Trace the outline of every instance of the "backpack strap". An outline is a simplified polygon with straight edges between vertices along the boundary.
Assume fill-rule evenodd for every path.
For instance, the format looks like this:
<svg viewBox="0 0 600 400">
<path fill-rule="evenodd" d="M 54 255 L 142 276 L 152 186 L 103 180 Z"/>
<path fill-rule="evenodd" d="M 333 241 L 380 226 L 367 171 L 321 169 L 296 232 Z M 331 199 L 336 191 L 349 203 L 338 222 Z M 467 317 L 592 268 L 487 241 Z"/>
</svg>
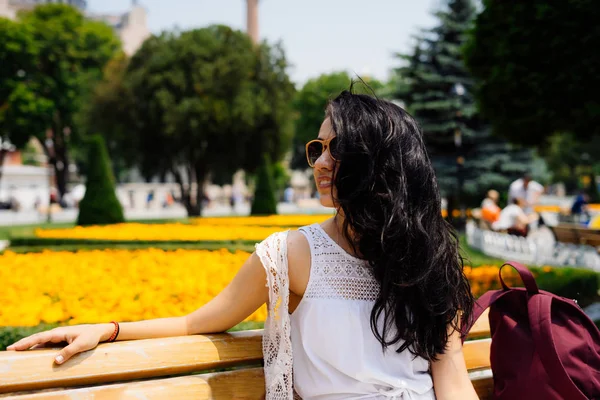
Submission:
<svg viewBox="0 0 600 400">
<path fill-rule="evenodd" d="M 469 321 L 463 320 L 461 328 L 461 339 L 464 344 L 464 342 L 468 333 L 475 323 L 481 316 L 484 312 L 487 309 L 493 304 L 505 295 L 509 291 L 501 289 L 499 290 L 494 290 L 488 291 L 480 297 L 475 301 L 473 309 L 473 313 Z"/>
<path fill-rule="evenodd" d="M 502 275 L 502 269 L 506 266 L 511 266 L 518 272 L 530 296 L 539 293 L 539 290 L 534 277 L 527 267 L 520 263 L 512 261 L 508 261 L 499 268 L 499 279 L 503 289 L 488 291 L 475 302 L 472 317 L 469 321 L 462 320 L 461 339 L 464 342 L 469 331 L 482 314 L 488 308 L 510 290 L 504 281 Z"/>
<path fill-rule="evenodd" d="M 536 352 L 539 356 L 550 379 L 556 384 L 555 387 L 563 398 L 575 400 L 587 400 L 587 396 L 584 395 L 571 379 L 567 373 L 563 365 L 557 352 L 551 325 L 552 325 L 551 317 L 552 297 L 548 295 L 539 294 L 530 297 L 527 306 L 532 337 L 536 347 Z"/>
<path fill-rule="evenodd" d="M 522 264 L 514 261 L 508 261 L 501 266 L 499 270 L 499 279 L 502 286 L 505 291 L 510 289 L 505 283 L 502 277 L 501 271 L 506 265 L 513 267 L 519 274 L 529 295 L 533 295 L 539 293 L 539 290 L 534 277 L 530 270 Z"/>
</svg>

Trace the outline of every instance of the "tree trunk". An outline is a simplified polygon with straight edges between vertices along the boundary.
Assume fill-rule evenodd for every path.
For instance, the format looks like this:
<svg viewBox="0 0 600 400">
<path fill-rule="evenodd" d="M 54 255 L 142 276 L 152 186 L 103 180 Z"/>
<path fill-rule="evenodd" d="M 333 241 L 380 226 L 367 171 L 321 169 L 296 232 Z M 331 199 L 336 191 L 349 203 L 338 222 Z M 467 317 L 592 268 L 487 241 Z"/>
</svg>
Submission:
<svg viewBox="0 0 600 400">
<path fill-rule="evenodd" d="M 206 174 L 207 169 L 205 165 L 201 164 L 196 164 L 195 168 L 196 188 L 196 207 L 198 211 L 197 216 L 201 216 L 202 209 L 203 205 L 204 191 L 204 185 L 207 173 Z"/>
<path fill-rule="evenodd" d="M 200 217 L 201 215 L 201 207 L 198 203 L 196 204 L 191 204 L 191 202 L 187 204 L 185 204 L 188 215 L 188 217 Z"/>
<path fill-rule="evenodd" d="M 184 183 L 183 178 L 180 172 L 176 168 L 172 168 L 172 172 L 178 185 L 180 189 L 182 203 L 186 209 L 188 217 L 194 217 L 201 216 L 201 202 L 193 201 L 191 194 L 192 181 L 189 172 L 188 175 L 188 182 L 187 189 Z"/>
<path fill-rule="evenodd" d="M 62 133 L 62 129 L 55 129 L 54 136 L 54 142 L 55 156 L 53 162 L 56 180 L 56 183 L 59 194 L 59 203 L 67 191 L 69 161 L 67 155 L 67 151 L 64 134 Z"/>
</svg>

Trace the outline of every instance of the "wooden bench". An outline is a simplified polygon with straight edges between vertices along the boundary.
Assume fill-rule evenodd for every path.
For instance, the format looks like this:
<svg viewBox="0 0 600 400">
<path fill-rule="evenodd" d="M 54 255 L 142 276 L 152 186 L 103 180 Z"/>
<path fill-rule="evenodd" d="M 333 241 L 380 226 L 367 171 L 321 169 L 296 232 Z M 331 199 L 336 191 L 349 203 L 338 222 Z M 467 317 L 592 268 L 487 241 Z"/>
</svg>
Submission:
<svg viewBox="0 0 600 400">
<path fill-rule="evenodd" d="M 564 243 L 570 243 L 593 246 L 594 247 L 600 247 L 600 229 L 590 229 L 574 224 L 560 224 L 551 228 L 557 241 Z"/>
<path fill-rule="evenodd" d="M 82 353 L 60 366 L 52 364 L 57 349 L 39 349 L 23 352 L 5 351 L 0 353 L 0 398 L 20 400 L 47 399 L 89 400 L 118 399 L 201 399 L 221 400 L 236 399 L 262 399 L 265 395 L 262 362 L 262 330 L 253 330 L 233 333 L 118 342 L 99 345 L 96 349 Z M 489 357 L 491 340 L 483 338 L 490 335 L 487 314 L 483 315 L 473 328 L 464 346 L 465 361 L 472 377 L 472 381 L 481 399 L 491 399 L 492 387 Z M 224 368 L 231 368 L 226 372 L 199 373 Z"/>
</svg>

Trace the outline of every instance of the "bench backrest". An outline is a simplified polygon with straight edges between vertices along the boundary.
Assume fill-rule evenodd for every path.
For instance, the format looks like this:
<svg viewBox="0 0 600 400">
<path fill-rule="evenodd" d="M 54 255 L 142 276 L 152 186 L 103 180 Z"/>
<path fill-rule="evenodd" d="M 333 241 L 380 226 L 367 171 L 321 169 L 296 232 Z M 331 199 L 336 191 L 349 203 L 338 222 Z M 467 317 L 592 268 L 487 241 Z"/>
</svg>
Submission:
<svg viewBox="0 0 600 400">
<path fill-rule="evenodd" d="M 552 228 L 556 238 L 559 242 L 581 244 L 596 247 L 600 246 L 600 230 L 596 229 L 590 229 L 574 224 L 560 224 Z"/>
<path fill-rule="evenodd" d="M 100 344 L 96 349 L 78 355 L 63 366 L 56 366 L 52 363 L 57 349 L 40 349 L 23 352 L 0 352 L 0 392 L 14 399 L 126 399 L 230 399 L 234 398 L 261 399 L 264 395 L 264 382 L 262 366 L 262 331 L 256 330 L 225 334 L 203 335 Z M 491 393 L 491 377 L 489 373 L 489 361 L 490 339 L 479 339 L 490 334 L 486 315 L 472 329 L 469 340 L 464 344 L 464 356 L 469 371 L 474 373 L 473 382 L 483 400 Z M 190 375 L 189 374 L 233 367 L 231 371 Z"/>
</svg>

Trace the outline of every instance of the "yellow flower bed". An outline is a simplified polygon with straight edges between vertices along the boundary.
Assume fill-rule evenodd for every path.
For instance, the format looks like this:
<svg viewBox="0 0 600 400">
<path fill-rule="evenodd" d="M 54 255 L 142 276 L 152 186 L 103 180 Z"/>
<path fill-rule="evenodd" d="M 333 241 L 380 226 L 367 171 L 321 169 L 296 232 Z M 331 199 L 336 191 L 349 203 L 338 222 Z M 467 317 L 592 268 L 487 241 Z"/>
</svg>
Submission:
<svg viewBox="0 0 600 400">
<path fill-rule="evenodd" d="M 501 289 L 501 286 L 498 274 L 499 266 L 482 266 L 474 268 L 465 267 L 465 273 L 471 285 L 471 290 L 475 297 L 479 297 L 489 290 Z M 506 266 L 503 270 L 502 274 L 504 281 L 509 287 L 518 286 L 523 286 L 521 279 L 516 271 L 510 267 Z"/>
<path fill-rule="evenodd" d="M 257 226 L 274 226 L 289 227 L 310 225 L 314 223 L 320 223 L 334 216 L 333 213 L 331 214 L 303 215 L 276 215 L 266 216 L 244 217 L 210 217 L 196 218 L 192 219 L 192 224 L 203 225 L 228 225 Z"/>
<path fill-rule="evenodd" d="M 3 288 L 0 292 L 0 326 L 35 326 L 42 322 L 56 322 L 72 324 L 106 322 L 111 320 L 126 321 L 185 315 L 211 300 L 233 277 L 248 257 L 248 253 L 239 251 L 233 254 L 225 250 L 217 251 L 191 250 L 167 251 L 150 249 L 133 251 L 119 250 L 89 251 L 76 253 L 66 252 L 52 252 L 21 254 L 7 252 L 0 256 L 0 280 Z M 265 321 L 266 311 L 264 306 L 246 319 L 250 321 Z"/>
<path fill-rule="evenodd" d="M 284 230 L 278 226 L 265 227 L 259 226 L 227 225 L 206 225 L 170 224 L 150 224 L 124 223 L 104 226 L 77 227 L 64 229 L 36 229 L 35 235 L 40 238 L 69 239 L 77 239 L 119 241 L 213 241 L 248 240 L 262 241 L 272 233 Z"/>
<path fill-rule="evenodd" d="M 127 321 L 185 315 L 209 301 L 228 284 L 250 254 L 240 251 L 233 254 L 225 250 L 215 251 L 191 250 L 166 251 L 154 249 L 132 251 L 120 250 L 88 251 L 75 253 L 69 252 L 51 252 L 20 254 L 7 252 L 0 256 L 0 280 L 4 289 L 0 292 L 0 326 L 35 326 L 42 322 L 71 324 L 104 322 L 112 320 Z M 475 268 L 465 268 L 475 295 L 479 296 L 488 290 L 499 288 L 497 266 L 487 266 Z M 505 275 L 507 284 L 513 286 L 520 285 L 520 278 L 507 267 Z M 246 320 L 253 321 L 262 321 L 267 317 L 264 305 Z"/>
</svg>

